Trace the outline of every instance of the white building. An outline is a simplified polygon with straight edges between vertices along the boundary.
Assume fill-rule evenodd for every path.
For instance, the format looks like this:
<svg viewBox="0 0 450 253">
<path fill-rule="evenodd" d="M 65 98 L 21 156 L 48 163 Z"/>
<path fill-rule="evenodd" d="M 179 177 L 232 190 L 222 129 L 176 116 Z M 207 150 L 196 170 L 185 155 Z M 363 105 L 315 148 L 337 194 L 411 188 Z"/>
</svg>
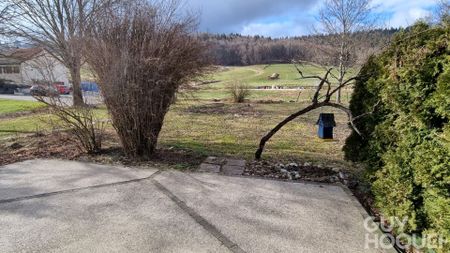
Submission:
<svg viewBox="0 0 450 253">
<path fill-rule="evenodd" d="M 58 61 L 47 52 L 40 48 L 28 48 L 26 49 L 16 49 L 0 57 L 0 79 L 10 80 L 18 84 L 30 85 L 47 83 L 58 84 L 69 86 L 69 77 L 67 68 Z"/>
</svg>

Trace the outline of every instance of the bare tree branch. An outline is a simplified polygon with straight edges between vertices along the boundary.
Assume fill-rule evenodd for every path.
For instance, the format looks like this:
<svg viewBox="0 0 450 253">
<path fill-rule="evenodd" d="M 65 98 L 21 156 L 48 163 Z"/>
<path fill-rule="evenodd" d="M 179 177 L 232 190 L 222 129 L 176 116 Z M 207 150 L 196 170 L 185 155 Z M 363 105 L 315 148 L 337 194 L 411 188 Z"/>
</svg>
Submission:
<svg viewBox="0 0 450 253">
<path fill-rule="evenodd" d="M 340 110 L 346 113 L 348 117 L 348 121 L 353 130 L 361 136 L 363 136 L 357 127 L 356 128 L 355 122 L 356 120 L 371 114 L 375 111 L 379 103 L 377 103 L 373 109 L 373 111 L 362 114 L 355 117 L 349 108 L 339 103 L 330 102 L 332 98 L 335 93 L 348 85 L 352 84 L 358 77 L 353 77 L 343 82 L 337 87 L 331 91 L 331 82 L 329 81 L 330 75 L 332 68 L 328 69 L 325 73 L 323 77 L 317 76 L 305 76 L 298 66 L 294 62 L 295 67 L 298 71 L 302 78 L 309 78 L 316 79 L 320 80 L 311 102 L 308 106 L 289 116 L 278 124 L 261 139 L 259 146 L 255 154 L 255 159 L 260 159 L 264 150 L 266 143 L 282 128 L 287 124 L 295 119 L 300 116 L 319 108 L 326 107 L 332 107 Z M 327 89 L 326 95 L 320 97 L 320 94 L 324 87 L 324 84 L 328 84 Z"/>
<path fill-rule="evenodd" d="M 4 32 L 6 35 L 25 39 L 43 48 L 56 59 L 69 69 L 72 81 L 73 89 L 73 101 L 75 106 L 83 105 L 83 101 L 81 89 L 81 69 L 83 60 L 82 49 L 85 42 L 85 29 L 90 22 L 94 22 L 97 14 L 116 2 L 115 0 L 5 0 L 4 3 L 9 8 L 5 11 L 4 26 Z"/>
<path fill-rule="evenodd" d="M 338 88 L 330 94 L 337 94 L 336 100 L 338 104 L 341 102 L 341 88 L 347 84 L 342 84 L 349 77 L 347 77 L 350 66 L 351 67 L 355 57 L 354 48 L 354 42 L 351 38 L 351 34 L 357 32 L 366 31 L 373 28 L 376 22 L 376 17 L 372 11 L 373 9 L 372 0 L 325 0 L 320 10 L 318 19 L 322 27 L 322 31 L 326 34 L 331 35 L 335 35 L 336 41 L 331 42 L 336 50 L 333 54 L 339 57 L 338 75 L 331 74 L 334 79 L 338 82 Z"/>
<path fill-rule="evenodd" d="M 53 115 L 56 116 L 57 120 L 50 120 L 50 124 L 56 129 L 69 130 L 74 136 L 76 138 L 78 147 L 83 151 L 89 153 L 97 153 L 101 151 L 102 142 L 104 135 L 104 131 L 108 121 L 99 119 L 92 107 L 88 106 L 78 107 L 71 107 L 61 100 L 59 96 L 34 96 L 35 99 L 48 106 Z"/>
</svg>

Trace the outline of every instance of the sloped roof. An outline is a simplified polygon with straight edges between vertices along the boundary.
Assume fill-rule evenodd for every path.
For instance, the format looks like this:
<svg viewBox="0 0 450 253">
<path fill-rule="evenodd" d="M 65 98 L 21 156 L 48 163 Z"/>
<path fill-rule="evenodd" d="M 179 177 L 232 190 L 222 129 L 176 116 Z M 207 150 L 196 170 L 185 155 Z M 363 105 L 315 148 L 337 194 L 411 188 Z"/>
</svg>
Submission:
<svg viewBox="0 0 450 253">
<path fill-rule="evenodd" d="M 9 52 L 4 52 L 2 57 L 1 55 L 0 58 L 0 64 L 3 65 L 15 65 L 31 59 L 42 52 L 44 50 L 43 49 L 39 47 L 35 47 L 33 48 L 23 48 L 10 50 Z"/>
<path fill-rule="evenodd" d="M 23 48 L 14 50 L 9 56 L 9 57 L 20 60 L 24 61 L 32 59 L 34 57 L 39 54 L 43 51 L 43 49 L 39 47 L 35 47 L 33 48 Z"/>
<path fill-rule="evenodd" d="M 21 63 L 22 61 L 15 59 L 7 57 L 0 57 L 0 65 L 17 65 Z"/>
</svg>

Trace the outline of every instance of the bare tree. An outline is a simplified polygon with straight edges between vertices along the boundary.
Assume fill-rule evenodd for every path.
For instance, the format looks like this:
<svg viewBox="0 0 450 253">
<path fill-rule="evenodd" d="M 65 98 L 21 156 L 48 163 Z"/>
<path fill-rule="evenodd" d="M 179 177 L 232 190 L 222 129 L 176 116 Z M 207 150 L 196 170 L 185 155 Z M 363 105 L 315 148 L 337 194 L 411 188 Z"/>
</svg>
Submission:
<svg viewBox="0 0 450 253">
<path fill-rule="evenodd" d="M 4 3 L 0 3 L 0 36 L 4 35 L 5 31 L 5 27 L 4 25 L 6 17 L 6 14 L 9 6 Z M 0 53 L 1 55 L 1 51 Z"/>
<path fill-rule="evenodd" d="M 4 27 L 8 35 L 23 38 L 42 47 L 49 53 L 69 69 L 72 81 L 73 89 L 73 105 L 78 106 L 83 105 L 83 99 L 81 89 L 81 69 L 83 62 L 82 48 L 85 38 L 85 30 L 88 23 L 93 21 L 98 13 L 106 6 L 113 2 L 110 0 L 5 0 L 4 4 L 7 8 Z"/>
<path fill-rule="evenodd" d="M 178 8 L 178 1 L 164 1 L 154 6 L 146 1 L 137 1 L 104 14 L 91 29 L 91 36 L 87 48 L 87 60 L 97 76 L 98 81 L 103 93 L 105 103 L 111 115 L 112 123 L 118 134 L 125 152 L 130 157 L 147 157 L 152 155 L 156 148 L 159 134 L 163 125 L 164 118 L 172 102 L 179 87 L 202 74 L 208 64 L 205 47 L 193 34 L 197 25 L 196 18 L 190 15 L 180 16 Z"/>
<path fill-rule="evenodd" d="M 357 79 L 359 77 L 353 77 L 344 81 L 344 82 L 336 87 L 332 86 L 332 76 L 333 68 L 328 68 L 323 76 L 315 75 L 304 75 L 300 67 L 304 63 L 300 62 L 293 62 L 302 79 L 314 79 L 319 81 L 319 85 L 317 87 L 312 99 L 311 104 L 291 115 L 277 125 L 262 138 L 255 154 L 255 159 L 260 159 L 264 150 L 266 143 L 282 128 L 287 124 L 302 115 L 323 107 L 333 107 L 343 111 L 347 114 L 349 123 L 354 130 L 359 134 L 361 133 L 356 127 L 354 123 L 357 120 L 373 112 L 366 113 L 362 115 L 354 116 L 349 108 L 340 103 L 335 103 L 331 101 L 333 96 L 342 89 L 353 84 Z"/>
<path fill-rule="evenodd" d="M 332 54 L 337 56 L 339 65 L 337 79 L 338 86 L 341 86 L 347 78 L 349 68 L 353 65 L 355 56 L 353 47 L 354 43 L 352 40 L 351 35 L 356 32 L 366 31 L 371 28 L 374 23 L 372 8 L 372 0 L 325 0 L 322 7 L 319 12 L 319 21 L 325 34 L 337 35 L 329 38 L 335 38 L 332 42 L 333 46 L 337 51 L 333 50 Z M 336 90 L 336 102 L 341 104 L 341 90 Z"/>
<path fill-rule="evenodd" d="M 291 115 L 281 122 L 261 139 L 259 146 L 255 154 L 255 159 L 260 159 L 266 144 L 281 128 L 298 117 L 316 109 L 323 107 L 333 107 L 343 111 L 348 115 L 349 122 L 353 129 L 359 134 L 359 130 L 354 126 L 354 121 L 366 115 L 361 115 L 354 117 L 350 109 L 341 103 L 341 90 L 354 84 L 357 78 L 356 74 L 353 76 L 349 74 L 349 69 L 355 65 L 353 50 L 354 43 L 351 35 L 357 32 L 361 32 L 373 28 L 374 22 L 373 20 L 371 0 L 325 0 L 322 8 L 319 13 L 319 20 L 325 33 L 337 40 L 331 42 L 337 52 L 338 60 L 337 75 L 333 68 L 318 66 L 325 70 L 324 76 L 315 75 L 307 76 L 301 71 L 301 64 L 306 62 L 294 62 L 294 65 L 302 79 L 317 79 L 319 83 L 312 99 L 311 104 Z M 336 94 L 336 102 L 331 102 L 331 98 Z"/>
</svg>

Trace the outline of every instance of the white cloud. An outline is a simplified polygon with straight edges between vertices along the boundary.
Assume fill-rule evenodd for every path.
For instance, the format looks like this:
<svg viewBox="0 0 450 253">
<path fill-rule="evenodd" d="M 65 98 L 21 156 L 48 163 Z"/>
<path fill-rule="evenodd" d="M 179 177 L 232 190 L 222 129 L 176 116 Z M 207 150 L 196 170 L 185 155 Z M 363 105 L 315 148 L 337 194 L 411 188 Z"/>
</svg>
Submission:
<svg viewBox="0 0 450 253">
<path fill-rule="evenodd" d="M 431 15 L 431 8 L 435 7 L 438 0 L 392 0 L 388 1 L 384 0 L 374 0 L 375 11 L 382 15 L 387 16 L 386 25 L 390 27 L 406 27 L 415 23 L 417 20 L 425 18 Z"/>
<path fill-rule="evenodd" d="M 201 16 L 201 20 L 200 30 L 215 33 L 226 33 L 235 32 L 250 35 L 258 34 L 273 37 L 294 36 L 298 35 L 309 34 L 312 26 L 317 25 L 313 17 L 317 14 L 318 8 L 324 0 L 183 0 L 188 10 L 195 11 L 200 11 Z M 412 24 L 419 19 L 428 16 L 438 0 L 373 0 L 376 14 L 384 18 L 385 25 L 389 27 L 405 27 Z"/>
<path fill-rule="evenodd" d="M 396 27 L 406 27 L 410 25 L 414 24 L 414 22 L 420 19 L 426 18 L 426 17 L 431 15 L 431 12 L 425 9 L 419 8 L 416 8 L 408 10 L 403 10 L 396 12 L 389 22 L 389 26 Z"/>
<path fill-rule="evenodd" d="M 269 18 L 273 18 L 277 23 L 289 16 L 296 15 L 301 15 L 309 11 L 318 2 L 315 0 L 234 0 L 184 0 L 186 8 L 195 11 L 200 11 L 201 15 L 201 28 L 203 31 L 218 32 L 239 32 L 247 24 L 256 23 L 263 24 L 262 20 Z"/>
</svg>

